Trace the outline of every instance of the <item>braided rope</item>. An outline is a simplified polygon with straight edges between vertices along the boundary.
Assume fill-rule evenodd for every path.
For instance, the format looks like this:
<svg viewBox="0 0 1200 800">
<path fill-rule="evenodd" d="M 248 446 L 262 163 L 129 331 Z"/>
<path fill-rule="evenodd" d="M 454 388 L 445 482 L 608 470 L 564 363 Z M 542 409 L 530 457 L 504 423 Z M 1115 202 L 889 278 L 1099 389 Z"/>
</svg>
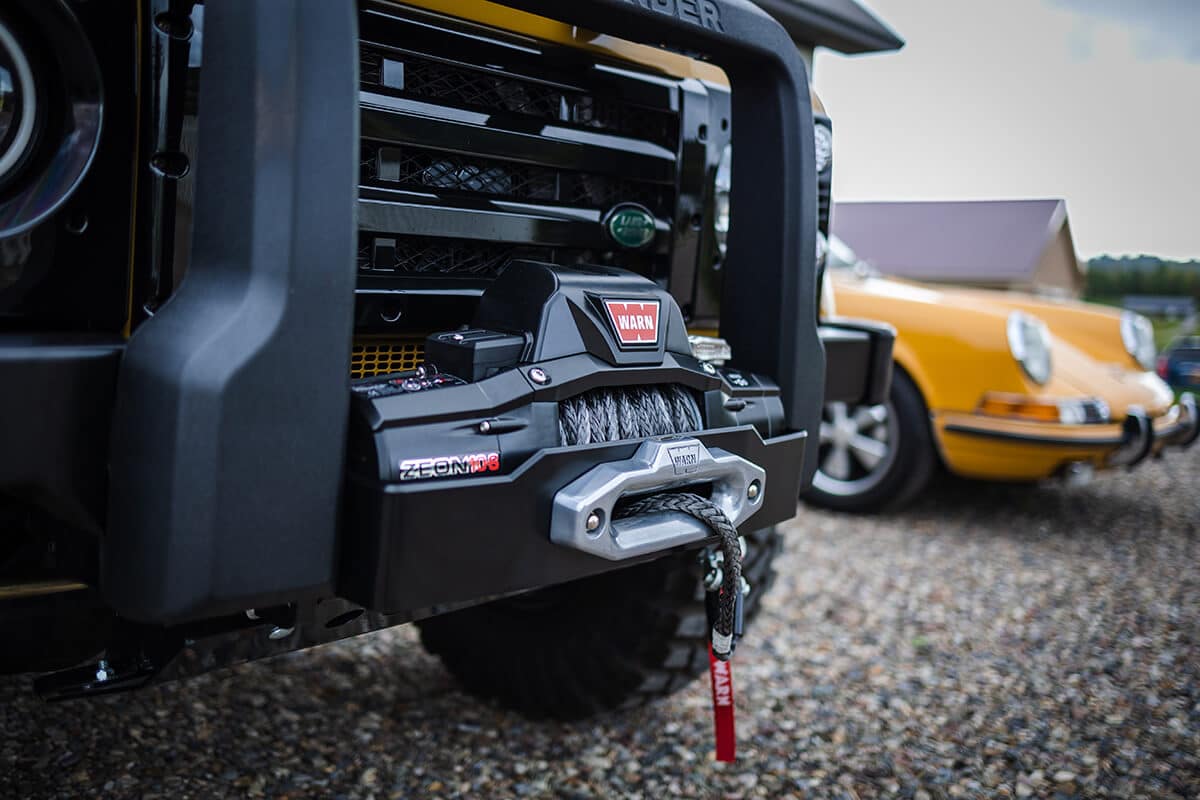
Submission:
<svg viewBox="0 0 1200 800">
<path fill-rule="evenodd" d="M 721 637 L 732 637 L 734 633 L 736 598 L 741 591 L 742 581 L 742 555 L 738 532 L 720 507 L 705 498 L 689 493 L 668 493 L 650 496 L 630 503 L 622 509 L 621 516 L 631 516 L 659 512 L 673 512 L 687 515 L 703 523 L 719 537 L 724 557 L 723 578 L 714 629 Z M 720 647 L 714 641 L 714 655 L 727 657 L 731 651 Z"/>
<path fill-rule="evenodd" d="M 694 432 L 703 428 L 700 410 L 692 393 L 679 385 L 601 388 L 562 401 L 559 405 L 559 431 L 562 444 L 571 446 Z M 689 493 L 664 493 L 638 499 L 619 508 L 615 515 L 622 517 L 651 513 L 680 513 L 700 521 L 717 535 L 724 555 L 723 578 L 713 630 L 713 653 L 723 661 L 731 655 L 736 613 L 736 601 L 741 592 L 742 556 L 737 530 L 718 506 L 705 498 Z"/>
<path fill-rule="evenodd" d="M 669 386 L 600 388 L 562 401 L 559 407 L 559 429 L 561 442 L 565 445 L 581 445 L 696 431 L 703 427 L 699 408 L 693 395 L 685 388 L 675 385 Z"/>
</svg>

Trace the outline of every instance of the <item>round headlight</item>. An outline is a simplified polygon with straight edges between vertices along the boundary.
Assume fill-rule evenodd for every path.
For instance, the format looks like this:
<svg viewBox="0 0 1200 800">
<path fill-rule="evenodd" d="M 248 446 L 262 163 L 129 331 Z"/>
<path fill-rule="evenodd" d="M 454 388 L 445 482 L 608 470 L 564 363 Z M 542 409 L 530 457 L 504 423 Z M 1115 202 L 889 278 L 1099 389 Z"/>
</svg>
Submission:
<svg viewBox="0 0 1200 800">
<path fill-rule="evenodd" d="M 833 144 L 831 130 L 823 125 L 817 124 L 814 128 L 814 139 L 816 163 L 816 170 L 818 174 L 824 172 L 831 165 Z"/>
<path fill-rule="evenodd" d="M 1123 344 L 1130 356 L 1145 370 L 1153 370 L 1156 366 L 1157 347 L 1155 342 L 1153 327 L 1149 320 L 1144 316 L 1128 311 L 1124 311 L 1121 316 L 1120 327 Z"/>
<path fill-rule="evenodd" d="M 1049 380 L 1051 373 L 1051 348 L 1049 330 L 1042 321 L 1021 311 L 1014 311 L 1009 317 L 1007 323 L 1007 336 L 1010 352 L 1030 379 L 1039 385 L 1044 384 Z"/>
<path fill-rule="evenodd" d="M 718 247 L 722 260 L 725 256 L 727 249 L 727 240 L 730 227 L 730 191 L 732 183 L 732 145 L 726 145 L 719 161 L 714 183 L 714 228 Z"/>
<path fill-rule="evenodd" d="M 28 152 L 33 139 L 36 115 L 36 89 L 29 61 L 12 32 L 0 21 L 0 182 L 23 160 Z"/>
</svg>

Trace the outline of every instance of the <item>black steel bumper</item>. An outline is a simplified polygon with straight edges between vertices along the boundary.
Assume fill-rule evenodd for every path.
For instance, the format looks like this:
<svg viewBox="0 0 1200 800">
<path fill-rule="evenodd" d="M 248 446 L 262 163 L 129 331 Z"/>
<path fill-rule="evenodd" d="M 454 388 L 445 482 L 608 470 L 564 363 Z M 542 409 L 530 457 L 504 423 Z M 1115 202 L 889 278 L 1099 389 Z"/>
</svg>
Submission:
<svg viewBox="0 0 1200 800">
<path fill-rule="evenodd" d="M 893 350 L 896 332 L 892 326 L 880 322 L 835 318 L 825 318 L 819 330 L 826 353 L 825 402 L 843 402 L 853 405 L 874 405 L 886 402 L 890 387 L 893 364 Z"/>
<path fill-rule="evenodd" d="M 136 330 L 123 351 L 115 392 L 101 586 L 105 599 L 123 616 L 146 622 L 173 623 L 328 594 L 334 587 L 350 393 L 348 383 L 354 300 L 359 127 L 357 6 L 353 0 L 209 0 L 206 7 L 194 240 L 188 278 L 170 301 Z M 710 56 L 731 77 L 739 152 L 756 154 L 739 162 L 733 193 L 737 196 L 722 302 L 722 332 L 739 355 L 738 368 L 771 376 L 779 383 L 790 430 L 814 430 L 823 400 L 824 353 L 813 312 L 817 288 L 814 262 L 817 207 L 810 100 L 804 63 L 784 30 L 748 0 L 709 0 L 695 4 L 621 0 L 500 0 L 503 4 L 625 38 Z M 84 410 L 62 410 L 57 430 L 66 432 Z M 806 453 L 799 483 L 808 484 L 816 451 Z M 106 408 L 113 388 L 98 382 L 97 408 Z"/>
</svg>

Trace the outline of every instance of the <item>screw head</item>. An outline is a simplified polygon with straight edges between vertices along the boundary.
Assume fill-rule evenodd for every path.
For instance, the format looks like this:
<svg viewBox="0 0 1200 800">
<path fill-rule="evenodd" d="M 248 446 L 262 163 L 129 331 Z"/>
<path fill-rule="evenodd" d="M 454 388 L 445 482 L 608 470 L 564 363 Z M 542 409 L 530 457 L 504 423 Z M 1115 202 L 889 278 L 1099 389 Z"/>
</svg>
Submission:
<svg viewBox="0 0 1200 800">
<path fill-rule="evenodd" d="M 711 364 L 707 362 L 702 362 L 701 365 L 702 370 L 707 374 L 711 375 L 715 375 L 716 371 L 715 367 Z"/>
<path fill-rule="evenodd" d="M 490 422 L 485 420 L 479 423 L 478 430 L 481 434 L 485 434 L 490 432 L 492 426 Z"/>
<path fill-rule="evenodd" d="M 761 484 L 756 480 L 751 483 L 747 491 L 747 498 L 752 501 L 757 500 L 761 494 Z"/>
<path fill-rule="evenodd" d="M 535 367 L 530 370 L 528 374 L 531 380 L 536 383 L 542 385 L 548 383 L 550 379 L 547 373 L 543 369 Z"/>
<path fill-rule="evenodd" d="M 596 532 L 600 527 L 602 523 L 602 514 L 597 510 L 590 513 L 586 520 L 585 524 L 586 530 L 590 533 Z"/>
</svg>

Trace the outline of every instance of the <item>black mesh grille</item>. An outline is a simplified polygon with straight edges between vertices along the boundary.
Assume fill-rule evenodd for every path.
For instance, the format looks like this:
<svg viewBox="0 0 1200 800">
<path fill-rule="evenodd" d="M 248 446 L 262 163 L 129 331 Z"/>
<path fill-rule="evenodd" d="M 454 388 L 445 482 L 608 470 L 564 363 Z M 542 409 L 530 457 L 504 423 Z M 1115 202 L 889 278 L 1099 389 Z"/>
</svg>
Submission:
<svg viewBox="0 0 1200 800">
<path fill-rule="evenodd" d="M 416 236 L 375 236 L 363 235 L 360 240 L 358 265 L 361 272 L 372 273 L 410 275 L 429 274 L 456 275 L 466 277 L 494 277 L 512 259 L 529 259 L 555 262 L 557 251 L 553 249 L 493 243 L 473 240 Z"/>
<path fill-rule="evenodd" d="M 404 186 L 491 195 L 529 202 L 561 202 L 576 206 L 605 209 L 622 202 L 639 202 L 660 216 L 670 216 L 673 206 L 673 188 L 620 178 L 569 171 L 471 155 L 463 155 L 409 146 L 388 146 L 364 141 L 361 150 L 361 181 L 366 184 Z"/>
<path fill-rule="evenodd" d="M 399 65 L 385 83 L 385 56 L 366 47 L 359 58 L 362 85 L 375 90 L 389 91 L 434 100 L 440 103 L 495 113 L 501 111 L 568 124 L 600 129 L 654 142 L 674 150 L 678 142 L 679 120 L 675 113 L 640 106 L 624 101 L 509 75 L 504 75 L 407 54 L 395 56 L 392 63 Z"/>
</svg>

